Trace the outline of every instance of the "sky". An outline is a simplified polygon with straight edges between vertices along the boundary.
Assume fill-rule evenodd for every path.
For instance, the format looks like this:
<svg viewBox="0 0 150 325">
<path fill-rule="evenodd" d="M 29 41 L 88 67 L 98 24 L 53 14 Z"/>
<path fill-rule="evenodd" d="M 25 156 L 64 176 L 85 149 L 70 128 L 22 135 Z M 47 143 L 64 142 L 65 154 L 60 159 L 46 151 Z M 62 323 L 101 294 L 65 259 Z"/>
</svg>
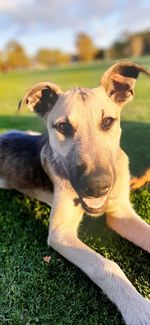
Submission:
<svg viewBox="0 0 150 325">
<path fill-rule="evenodd" d="M 11 40 L 17 40 L 25 47 L 27 52 L 32 55 L 40 48 L 55 48 L 63 50 L 65 52 L 75 53 L 75 45 L 76 35 L 81 32 L 89 34 L 92 38 L 96 46 L 100 48 L 105 48 L 110 46 L 114 40 L 118 39 L 123 33 L 132 33 L 145 30 L 150 29 L 150 0 L 0 0 L 0 51 L 4 48 L 7 42 Z"/>
</svg>

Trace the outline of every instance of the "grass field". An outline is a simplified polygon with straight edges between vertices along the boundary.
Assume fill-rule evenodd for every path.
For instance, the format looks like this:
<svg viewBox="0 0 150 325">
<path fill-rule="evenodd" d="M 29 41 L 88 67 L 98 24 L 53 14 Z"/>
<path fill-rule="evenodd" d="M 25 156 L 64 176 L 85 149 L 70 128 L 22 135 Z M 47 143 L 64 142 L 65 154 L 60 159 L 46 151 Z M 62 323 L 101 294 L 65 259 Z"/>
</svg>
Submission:
<svg viewBox="0 0 150 325">
<path fill-rule="evenodd" d="M 25 325 L 29 324 L 54 325 L 119 325 L 123 324 L 122 318 L 116 308 L 90 280 L 76 268 L 51 249 L 47 248 L 46 242 L 50 209 L 45 205 L 18 194 L 14 191 L 0 190 L 0 197 L 1 248 L 0 257 L 1 276 L 0 285 L 1 292 L 0 319 L 0 325 Z M 100 77 L 107 68 L 109 63 L 98 64 L 66 68 L 37 71 L 16 72 L 0 75 L 0 133 L 13 128 L 23 130 L 29 129 L 43 131 L 44 127 L 41 120 L 26 110 L 16 113 L 18 103 L 27 88 L 35 82 L 50 80 L 59 84 L 64 89 L 76 86 L 94 87 L 99 83 Z M 89 245 L 97 251 L 118 263 L 135 286 L 144 296 L 148 296 L 150 274 L 148 270 L 148 254 L 120 237 L 106 227 L 104 216 L 94 221 L 85 216 L 80 231 L 80 237 Z M 131 158 L 131 171 L 134 175 L 142 173 L 150 164 L 150 152 L 149 148 L 150 142 L 150 96 L 150 80 L 142 75 L 137 82 L 135 98 L 124 110 L 122 116 L 123 123 L 122 146 Z M 150 193 L 149 188 L 132 195 L 132 200 L 139 212 L 146 221 L 150 223 Z M 43 258 L 46 254 L 51 256 L 50 264 L 44 263 Z M 150 56 L 140 61 L 150 67 Z"/>
</svg>

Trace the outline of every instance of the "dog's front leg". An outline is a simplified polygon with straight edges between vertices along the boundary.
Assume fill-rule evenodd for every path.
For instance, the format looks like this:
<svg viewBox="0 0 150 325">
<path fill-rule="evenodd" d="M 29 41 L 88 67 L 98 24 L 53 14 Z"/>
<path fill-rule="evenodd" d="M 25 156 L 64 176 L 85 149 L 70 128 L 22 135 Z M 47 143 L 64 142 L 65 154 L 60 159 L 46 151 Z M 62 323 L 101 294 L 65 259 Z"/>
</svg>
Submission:
<svg viewBox="0 0 150 325">
<path fill-rule="evenodd" d="M 123 237 L 134 243 L 136 245 L 149 252 L 150 252 L 150 225 L 149 225 L 140 218 L 136 213 L 131 206 L 130 202 L 128 202 L 122 206 L 119 206 L 117 209 L 116 207 L 114 212 L 112 212 L 108 213 L 107 220 L 107 222 L 109 226 Z"/>
<path fill-rule="evenodd" d="M 124 319 L 128 325 L 149 325 L 150 315 L 150 307 L 149 302 L 140 295 L 128 280 L 125 275 L 117 264 L 101 256 L 79 240 L 77 236 L 77 229 L 82 217 L 83 211 L 80 205 L 76 205 L 74 199 L 74 194 L 63 189 L 63 191 L 55 191 L 54 204 L 52 210 L 50 224 L 50 231 L 48 241 L 49 245 L 51 246 L 71 262 L 77 266 L 85 273 L 89 276 L 91 280 L 97 284 L 105 293 L 109 297 L 111 301 L 115 303 L 121 312 Z"/>
</svg>

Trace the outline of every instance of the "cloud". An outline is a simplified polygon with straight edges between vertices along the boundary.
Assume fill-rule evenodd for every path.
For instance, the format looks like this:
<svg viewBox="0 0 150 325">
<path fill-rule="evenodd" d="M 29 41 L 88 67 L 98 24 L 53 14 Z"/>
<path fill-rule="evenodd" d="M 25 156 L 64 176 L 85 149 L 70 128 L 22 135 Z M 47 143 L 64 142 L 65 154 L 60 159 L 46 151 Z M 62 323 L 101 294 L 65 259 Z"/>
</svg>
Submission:
<svg viewBox="0 0 150 325">
<path fill-rule="evenodd" d="M 125 13 L 120 16 L 120 20 L 119 20 L 122 25 L 122 28 L 125 30 L 132 31 L 130 32 L 140 31 L 144 29 L 149 29 L 150 27 L 150 2 L 149 4 L 145 2 L 145 3 L 138 0 L 139 1 L 134 1 L 129 4 L 128 2 L 128 8 L 125 8 Z M 133 2 L 136 2 L 136 4 L 133 5 Z"/>
<path fill-rule="evenodd" d="M 9 18 L 12 24 L 17 24 L 18 28 L 25 29 L 33 26 L 49 26 L 50 28 L 57 29 L 63 27 L 71 26 L 72 20 L 74 16 L 73 10 L 75 1 L 71 2 L 68 0 L 58 1 L 60 0 L 34 0 L 30 1 L 22 0 L 21 1 L 17 0 L 12 0 L 10 6 L 2 4 L 2 0 L 0 3 L 0 11 L 4 16 Z"/>
<path fill-rule="evenodd" d="M 74 35 L 80 31 L 87 32 L 92 36 L 96 43 L 103 46 L 107 46 L 117 37 L 125 31 L 132 32 L 138 31 L 142 29 L 148 29 L 150 26 L 149 14 L 150 10 L 150 5 L 149 0 L 113 0 L 115 1 L 109 0 L 61 0 L 12 0 L 6 1 L 0 0 L 0 22 L 1 34 L 10 34 L 10 39 L 14 34 L 14 37 L 32 39 L 38 35 L 41 40 L 43 34 L 55 35 L 59 38 L 58 34 L 67 33 L 68 37 L 74 37 Z M 72 42 L 68 40 L 68 45 Z"/>
<path fill-rule="evenodd" d="M 20 1 L 18 0 L 11 0 L 6 2 L 5 0 L 5 2 L 2 0 L 0 0 L 0 10 L 2 11 L 6 11 L 11 10 L 16 6 L 18 5 Z"/>
<path fill-rule="evenodd" d="M 130 20 L 129 24 L 133 24 L 133 18 L 130 16 L 135 13 L 140 14 L 140 20 L 145 20 L 145 11 L 148 10 L 148 0 L 131 0 L 133 1 L 125 0 L 113 0 L 105 0 L 101 1 L 95 0 L 62 0 L 64 1 L 56 0 L 11 0 L 7 2 L 0 0 L 0 11 L 4 16 L 9 18 L 12 24 L 16 24 L 21 29 L 35 28 L 35 26 L 40 26 L 47 27 L 58 30 L 60 28 L 69 28 L 74 29 L 90 25 L 94 21 L 99 21 L 100 24 L 107 18 L 118 15 L 121 19 L 123 25 Z M 138 22 L 135 16 L 134 23 L 138 28 Z M 128 15 L 130 18 L 129 20 Z"/>
</svg>

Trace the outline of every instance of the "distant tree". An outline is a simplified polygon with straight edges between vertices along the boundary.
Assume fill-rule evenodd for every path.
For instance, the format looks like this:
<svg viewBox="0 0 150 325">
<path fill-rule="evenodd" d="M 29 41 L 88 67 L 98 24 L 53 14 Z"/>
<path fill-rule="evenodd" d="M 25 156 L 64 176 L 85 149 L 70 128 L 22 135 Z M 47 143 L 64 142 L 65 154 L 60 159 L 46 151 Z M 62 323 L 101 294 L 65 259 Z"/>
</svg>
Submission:
<svg viewBox="0 0 150 325">
<path fill-rule="evenodd" d="M 3 72 L 7 72 L 8 68 L 7 70 L 7 64 L 4 57 L 3 52 L 0 52 L 0 71 Z"/>
<path fill-rule="evenodd" d="M 118 41 L 117 39 L 107 51 L 107 57 L 110 58 L 118 58 L 132 56 L 140 56 L 150 54 L 150 31 L 146 31 L 144 32 L 132 34 L 124 33 Z"/>
<path fill-rule="evenodd" d="M 150 54 L 150 31 L 146 31 L 142 33 L 137 33 L 130 36 L 129 40 L 130 44 L 131 55 L 138 56 L 149 54 Z"/>
<path fill-rule="evenodd" d="M 37 62 L 46 66 L 49 66 L 51 63 L 51 50 L 50 50 L 46 48 L 42 48 L 44 49 L 39 49 L 35 57 L 35 59 Z"/>
<path fill-rule="evenodd" d="M 71 61 L 71 55 L 69 53 L 65 53 L 61 52 L 59 57 L 59 61 L 61 65 L 65 65 L 70 63 Z"/>
<path fill-rule="evenodd" d="M 16 41 L 10 41 L 6 46 L 5 50 L 6 62 L 8 68 L 11 69 L 16 69 L 29 67 L 30 63 L 30 61 L 22 45 L 20 44 Z"/>
<path fill-rule="evenodd" d="M 3 62 L 2 53 L 0 51 L 0 71 L 3 71 Z"/>
<path fill-rule="evenodd" d="M 68 54 L 66 54 L 62 52 L 58 49 L 55 49 L 51 51 L 51 65 L 59 65 L 68 64 L 71 60 L 71 56 Z"/>
<path fill-rule="evenodd" d="M 76 45 L 77 47 L 78 55 L 81 61 L 86 62 L 92 61 L 94 58 L 96 51 L 96 49 L 93 42 L 92 38 L 88 35 L 84 33 L 81 33 L 77 35 Z"/>
<path fill-rule="evenodd" d="M 143 54 L 144 50 L 144 39 L 139 35 L 138 35 L 131 37 L 130 44 L 130 46 L 132 55 L 137 56 L 141 56 Z"/>
<path fill-rule="evenodd" d="M 130 48 L 128 39 L 119 39 L 121 40 L 116 40 L 113 44 L 108 50 L 107 52 L 107 56 L 110 58 L 116 58 L 114 59 L 120 58 L 124 58 L 130 55 Z"/>
<path fill-rule="evenodd" d="M 96 60 L 100 60 L 105 58 L 105 51 L 102 49 L 97 49 L 95 53 L 94 58 Z"/>
<path fill-rule="evenodd" d="M 144 43 L 144 54 L 149 55 L 150 55 L 150 31 L 146 31 L 148 32 L 145 32 L 144 39 L 145 40 Z"/>
<path fill-rule="evenodd" d="M 57 65 L 66 64 L 70 62 L 71 58 L 69 54 L 65 54 L 63 53 L 59 50 L 55 49 L 52 50 L 44 48 L 38 51 L 35 57 L 35 60 L 39 63 L 44 65 L 47 66 Z"/>
</svg>

